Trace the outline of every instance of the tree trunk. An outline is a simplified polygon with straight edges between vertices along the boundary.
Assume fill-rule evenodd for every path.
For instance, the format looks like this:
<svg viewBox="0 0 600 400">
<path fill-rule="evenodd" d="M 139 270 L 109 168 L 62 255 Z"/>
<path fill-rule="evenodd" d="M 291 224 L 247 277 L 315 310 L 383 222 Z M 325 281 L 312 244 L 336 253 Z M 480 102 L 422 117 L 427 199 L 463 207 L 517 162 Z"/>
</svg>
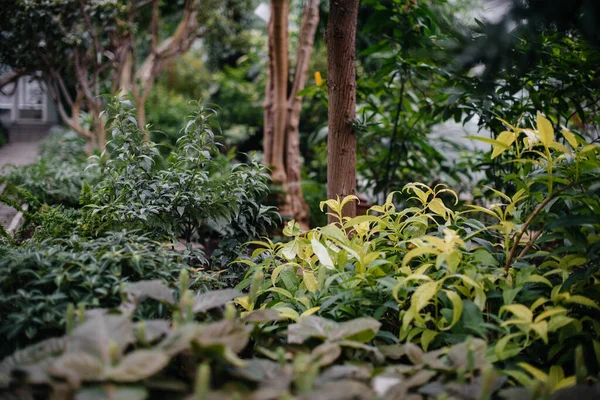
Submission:
<svg viewBox="0 0 600 400">
<path fill-rule="evenodd" d="M 274 68 L 273 72 L 274 98 L 274 130 L 272 146 L 272 177 L 274 182 L 282 185 L 286 185 L 286 175 L 284 159 L 285 143 L 285 131 L 287 115 L 287 94 L 288 72 L 288 24 L 289 0 L 272 0 L 271 5 L 271 17 L 273 21 L 273 52 Z"/>
<path fill-rule="evenodd" d="M 359 0 L 339 0 L 330 2 L 329 16 L 326 35 L 328 60 L 328 69 L 327 82 L 329 102 L 328 117 L 328 139 L 327 148 L 328 152 L 327 195 L 329 199 L 338 197 L 342 198 L 356 193 L 356 136 L 353 126 L 356 113 L 356 87 L 355 64 L 356 54 L 355 41 Z M 344 216 L 352 217 L 356 215 L 356 202 L 349 202 L 344 208 L 343 212 Z M 329 216 L 329 223 L 336 221 L 334 217 Z"/>
<path fill-rule="evenodd" d="M 310 58 L 313 47 L 315 34 L 319 18 L 319 0 L 308 0 L 304 9 L 299 39 L 300 39 L 296 57 L 296 64 L 294 80 L 290 96 L 288 100 L 288 115 L 286 127 L 287 150 L 286 159 L 287 189 L 290 212 L 303 229 L 309 229 L 309 218 L 308 205 L 303 196 L 301 185 L 301 159 L 299 143 L 299 124 L 302 101 L 302 97 L 295 95 L 304 88 L 306 82 Z"/>
<path fill-rule="evenodd" d="M 268 25 L 268 62 L 267 79 L 265 91 L 265 99 L 263 104 L 264 110 L 263 133 L 263 163 L 270 167 L 273 165 L 273 137 L 274 133 L 273 112 L 274 90 L 274 83 L 273 79 L 274 71 L 274 65 L 273 54 L 274 50 L 273 27 L 273 18 L 270 18 Z"/>
</svg>

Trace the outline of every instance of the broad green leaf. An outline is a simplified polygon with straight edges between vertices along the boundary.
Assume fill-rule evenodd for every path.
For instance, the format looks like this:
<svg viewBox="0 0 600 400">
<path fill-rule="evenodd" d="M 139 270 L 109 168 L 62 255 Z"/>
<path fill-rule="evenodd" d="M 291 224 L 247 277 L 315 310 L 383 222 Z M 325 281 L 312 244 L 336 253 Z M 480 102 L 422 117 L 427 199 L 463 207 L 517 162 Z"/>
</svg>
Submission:
<svg viewBox="0 0 600 400">
<path fill-rule="evenodd" d="M 282 295 L 290 299 L 294 299 L 294 296 L 290 292 L 285 289 L 278 287 L 273 287 L 271 288 L 270 288 L 266 291 L 274 292 Z"/>
<path fill-rule="evenodd" d="M 346 244 L 348 243 L 348 239 L 345 233 L 339 228 L 335 225 L 329 224 L 331 225 L 325 225 L 327 226 L 321 228 L 320 231 L 322 235 L 323 236 L 337 240 L 339 243 Z"/>
<path fill-rule="evenodd" d="M 149 281 L 142 281 L 126 284 L 124 291 L 126 293 L 130 293 L 142 301 L 146 298 L 150 298 L 162 302 L 173 305 L 175 301 L 172 293 L 168 286 L 166 286 L 161 280 L 153 280 Z"/>
<path fill-rule="evenodd" d="M 109 379 L 119 382 L 136 382 L 148 378 L 162 370 L 166 366 L 170 360 L 166 353 L 156 350 L 137 350 L 126 355 L 119 363 L 116 367 L 110 369 L 108 375 Z"/>
<path fill-rule="evenodd" d="M 297 343 L 299 344 L 310 338 L 318 338 L 324 340 L 328 339 L 332 333 L 338 328 L 338 324 L 336 322 L 317 316 L 312 315 L 303 317 L 296 323 L 288 326 L 288 343 Z"/>
<path fill-rule="evenodd" d="M 523 362 L 521 362 L 517 364 L 517 365 L 526 371 L 532 376 L 536 379 L 544 383 L 547 383 L 548 379 L 548 375 L 547 375 L 542 371 L 537 368 L 530 365 L 530 364 Z"/>
<path fill-rule="evenodd" d="M 317 307 L 313 307 L 306 310 L 300 315 L 301 317 L 311 315 L 315 313 L 320 310 L 321 307 L 319 306 L 315 306 Z"/>
<path fill-rule="evenodd" d="M 298 253 L 299 249 L 299 245 L 298 241 L 295 239 L 285 244 L 281 249 L 281 253 L 287 260 L 291 260 L 295 259 Z"/>
<path fill-rule="evenodd" d="M 515 133 L 510 131 L 502 131 L 498 136 L 496 140 L 502 143 L 508 147 L 508 149 L 512 145 L 516 138 Z M 494 146 L 491 158 L 494 159 L 505 151 L 507 147 L 501 146 Z"/>
<path fill-rule="evenodd" d="M 595 302 L 592 300 L 586 297 L 579 295 L 572 295 L 564 300 L 566 301 L 564 302 L 572 304 L 577 304 L 593 308 L 600 310 L 600 306 Z"/>
<path fill-rule="evenodd" d="M 303 270 L 303 281 L 306 287 L 310 292 L 315 293 L 317 292 L 318 288 L 318 283 L 316 277 L 315 277 L 313 272 L 307 270 Z"/>
<path fill-rule="evenodd" d="M 504 311 L 508 311 L 515 315 L 518 318 L 522 320 L 532 322 L 533 318 L 533 314 L 531 310 L 525 306 L 521 304 L 512 304 L 503 306 L 500 310 L 500 315 Z"/>
<path fill-rule="evenodd" d="M 317 256 L 321 264 L 329 268 L 333 268 L 334 266 L 333 262 L 330 256 L 326 247 L 315 239 L 311 239 L 311 244 L 314 252 Z"/>
<path fill-rule="evenodd" d="M 530 329 L 531 329 L 537 333 L 539 337 L 543 340 L 545 344 L 548 344 L 548 325 L 547 321 L 540 321 L 530 325 Z"/>
<path fill-rule="evenodd" d="M 535 319 L 534 322 L 538 322 L 558 314 L 566 314 L 567 310 L 562 307 L 555 307 L 547 310 L 538 315 Z"/>
<path fill-rule="evenodd" d="M 223 306 L 235 298 L 242 296 L 242 293 L 234 289 L 223 289 L 221 290 L 215 290 L 203 293 L 198 296 L 194 298 L 194 303 L 192 309 L 194 313 L 204 312 L 210 309 Z"/>
<path fill-rule="evenodd" d="M 419 312 L 430 302 L 433 297 L 437 295 L 438 287 L 438 282 L 434 281 L 430 281 L 423 284 L 418 287 L 413 294 L 411 298 L 411 308 L 415 316 L 415 318 L 419 318 Z"/>
<path fill-rule="evenodd" d="M 567 129 L 563 129 L 562 132 L 563 136 L 567 141 L 569 144 L 573 149 L 577 149 L 578 148 L 578 144 L 577 139 L 574 134 Z"/>
<path fill-rule="evenodd" d="M 441 217 L 446 218 L 447 214 L 447 209 L 445 206 L 443 202 L 440 198 L 433 198 L 430 203 L 429 201 L 428 207 L 431 211 L 438 215 L 443 216 Z"/>
<path fill-rule="evenodd" d="M 580 152 L 582 154 L 586 153 L 590 151 L 594 151 L 598 150 L 599 146 L 596 144 L 588 144 L 583 147 Z"/>
<path fill-rule="evenodd" d="M 573 318 L 562 315 L 557 315 L 553 317 L 549 320 L 548 327 L 548 331 L 550 332 L 554 332 L 563 327 L 569 324 L 575 320 Z"/>
<path fill-rule="evenodd" d="M 550 121 L 543 116 L 542 114 L 538 113 L 536 117 L 538 133 L 540 142 L 547 148 L 554 142 L 554 130 Z"/>
<path fill-rule="evenodd" d="M 456 292 L 449 290 L 444 291 L 448 298 L 451 302 L 453 307 L 453 316 L 451 324 L 442 330 L 447 330 L 451 328 L 459 321 L 462 314 L 463 308 L 463 303 L 461 298 Z"/>
<path fill-rule="evenodd" d="M 283 318 L 291 319 L 292 320 L 296 322 L 300 320 L 300 316 L 297 311 L 289 307 L 285 306 L 278 306 L 273 308 L 278 311 Z"/>
<path fill-rule="evenodd" d="M 407 265 L 413 258 L 423 255 L 428 254 L 432 254 L 436 255 L 440 253 L 441 251 L 432 247 L 418 247 L 411 250 L 407 253 L 405 255 L 403 259 L 402 265 L 403 267 Z"/>
<path fill-rule="evenodd" d="M 524 282 L 538 283 L 542 283 L 550 287 L 552 287 L 553 286 L 551 282 L 546 278 L 539 275 L 530 275 Z"/>
<path fill-rule="evenodd" d="M 429 345 L 439 334 L 440 333 L 432 330 L 426 330 L 422 333 L 421 338 L 421 345 L 424 351 L 427 351 Z"/>
<path fill-rule="evenodd" d="M 362 224 L 366 222 L 380 222 L 381 218 L 373 215 L 361 215 L 356 217 L 355 217 L 346 222 L 341 228 L 345 230 L 352 227 Z"/>
<path fill-rule="evenodd" d="M 341 354 L 341 349 L 340 345 L 336 343 L 327 342 L 320 345 L 313 349 L 311 353 L 311 363 L 314 363 L 320 367 L 328 366 L 338 359 Z"/>
<path fill-rule="evenodd" d="M 509 358 L 515 355 L 512 351 L 511 353 L 505 351 L 506 347 L 511 340 L 519 337 L 525 334 L 521 332 L 515 333 L 503 336 L 496 344 L 494 349 L 496 356 L 499 361 Z M 518 352 L 522 351 L 519 347 Z"/>
<path fill-rule="evenodd" d="M 362 317 L 339 324 L 339 326 L 332 335 L 331 340 L 343 339 L 363 343 L 370 341 L 375 337 L 381 326 L 381 323 L 373 318 L 369 317 Z"/>
<path fill-rule="evenodd" d="M 548 384 L 551 390 L 554 390 L 557 385 L 564 379 L 564 372 L 563 370 L 560 366 L 554 365 L 552 367 L 551 365 L 548 375 Z"/>
<path fill-rule="evenodd" d="M 552 389 L 555 391 L 575 386 L 577 382 L 576 377 L 577 376 L 572 376 L 563 379 L 556 384 Z"/>
</svg>

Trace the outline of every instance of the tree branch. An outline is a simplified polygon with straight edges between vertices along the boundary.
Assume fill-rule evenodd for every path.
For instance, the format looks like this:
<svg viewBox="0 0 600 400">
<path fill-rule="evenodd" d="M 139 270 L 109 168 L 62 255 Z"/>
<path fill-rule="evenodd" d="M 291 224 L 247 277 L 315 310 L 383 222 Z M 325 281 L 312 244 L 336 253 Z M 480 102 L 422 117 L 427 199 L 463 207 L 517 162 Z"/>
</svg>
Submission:
<svg viewBox="0 0 600 400">
<path fill-rule="evenodd" d="M 535 218 L 552 199 L 561 193 L 578 184 L 574 182 L 556 191 L 549 196 L 541 203 L 538 206 L 528 218 L 522 227 L 520 232 L 517 234 L 512 247 L 508 256 L 505 263 L 505 274 L 508 275 L 510 267 L 511 262 L 514 257 L 519 244 L 522 237 L 532 223 Z"/>
<path fill-rule="evenodd" d="M 12 71 L 0 77 L 0 94 L 6 95 L 10 95 L 13 93 L 16 86 L 13 88 L 13 92 L 9 93 L 4 93 L 3 91 L 4 87 L 19 80 L 25 73 L 25 71 L 23 70 L 19 70 L 15 71 Z"/>
</svg>

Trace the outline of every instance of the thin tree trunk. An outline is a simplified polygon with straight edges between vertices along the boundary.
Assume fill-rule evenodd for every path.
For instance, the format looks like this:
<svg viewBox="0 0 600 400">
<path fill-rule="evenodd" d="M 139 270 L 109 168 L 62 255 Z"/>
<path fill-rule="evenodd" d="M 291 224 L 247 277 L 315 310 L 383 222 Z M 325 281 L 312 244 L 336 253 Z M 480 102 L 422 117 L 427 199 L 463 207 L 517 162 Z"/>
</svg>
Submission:
<svg viewBox="0 0 600 400">
<path fill-rule="evenodd" d="M 296 221 L 306 230 L 309 226 L 309 216 L 308 205 L 303 196 L 301 185 L 301 159 L 299 143 L 299 124 L 302 102 L 302 98 L 295 95 L 304 88 L 306 82 L 310 58 L 313 47 L 315 34 L 319 18 L 319 0 L 308 0 L 304 9 L 300 33 L 300 41 L 297 52 L 295 74 L 291 92 L 288 102 L 288 115 L 286 127 L 287 151 L 286 159 L 287 187 L 289 210 Z"/>
<path fill-rule="evenodd" d="M 273 54 L 274 50 L 273 35 L 273 18 L 270 18 L 268 25 L 268 60 L 267 81 L 265 91 L 265 99 L 263 105 L 264 109 L 263 134 L 263 163 L 268 166 L 273 166 L 273 144 L 274 126 L 273 115 L 274 85 L 273 79 L 274 71 L 274 65 Z"/>
<path fill-rule="evenodd" d="M 355 64 L 356 54 L 355 41 L 359 0 L 339 0 L 330 2 L 329 16 L 326 35 L 328 59 L 328 69 L 327 82 L 329 102 L 328 119 L 328 142 L 327 147 L 328 153 L 327 192 L 328 198 L 343 197 L 356 194 L 356 137 L 353 125 L 356 113 L 356 87 Z M 356 215 L 356 202 L 349 202 L 344 208 L 343 212 L 344 216 L 352 217 Z M 329 216 L 329 223 L 336 221 L 333 217 Z"/>
<path fill-rule="evenodd" d="M 282 185 L 286 185 L 286 176 L 284 156 L 285 146 L 285 131 L 287 115 L 287 94 L 288 72 L 288 22 L 289 0 L 272 0 L 271 5 L 271 17 L 273 20 L 274 55 L 274 72 L 273 76 L 274 92 L 274 132 L 272 146 L 272 177 L 274 182 Z"/>
</svg>

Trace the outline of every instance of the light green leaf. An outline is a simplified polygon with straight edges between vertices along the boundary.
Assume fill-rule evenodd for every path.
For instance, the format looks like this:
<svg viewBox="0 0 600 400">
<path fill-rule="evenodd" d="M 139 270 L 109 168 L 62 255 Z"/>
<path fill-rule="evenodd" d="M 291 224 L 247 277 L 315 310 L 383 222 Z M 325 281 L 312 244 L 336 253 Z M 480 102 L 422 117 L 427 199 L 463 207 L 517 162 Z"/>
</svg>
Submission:
<svg viewBox="0 0 600 400">
<path fill-rule="evenodd" d="M 429 345 L 439 334 L 440 333 L 432 330 L 426 330 L 422 333 L 421 338 L 421 345 L 424 351 L 427 351 Z"/>
<path fill-rule="evenodd" d="M 444 204 L 442 200 L 439 198 L 435 198 L 431 200 L 432 201 L 428 204 L 428 208 L 433 212 L 438 215 L 443 216 L 441 217 L 446 218 L 447 214 L 447 209 Z"/>
<path fill-rule="evenodd" d="M 600 310 L 600 306 L 597 303 L 590 299 L 586 297 L 579 295 L 573 295 L 565 299 L 565 302 L 568 303 L 573 304 L 577 304 L 593 308 Z"/>
<path fill-rule="evenodd" d="M 423 284 L 416 289 L 411 298 L 411 308 L 414 312 L 415 318 L 419 318 L 419 313 L 429 302 L 437 293 L 438 287 L 438 282 L 434 281 L 430 281 Z"/>
<path fill-rule="evenodd" d="M 518 318 L 525 321 L 532 322 L 533 318 L 533 314 L 531 310 L 525 306 L 521 304 L 512 304 L 503 306 L 500 310 L 500 315 L 505 311 L 509 311 L 513 314 Z"/>
<path fill-rule="evenodd" d="M 138 350 L 126 355 L 116 367 L 111 369 L 108 374 L 109 379 L 119 382 L 136 382 L 147 378 L 157 373 L 167 365 L 170 359 L 165 352 L 155 350 Z"/>
<path fill-rule="evenodd" d="M 325 246 L 315 239 L 311 239 L 311 244 L 314 252 L 317 256 L 321 264 L 329 268 L 333 268 L 334 266 L 333 262 Z"/>
<path fill-rule="evenodd" d="M 521 362 L 517 364 L 517 365 L 526 371 L 536 379 L 546 384 L 548 380 L 548 376 L 542 371 L 534 367 L 529 364 L 524 362 Z"/>
<path fill-rule="evenodd" d="M 506 149 L 510 147 L 515 140 L 516 136 L 514 132 L 508 131 L 503 131 L 497 136 L 497 141 L 502 143 L 508 147 L 494 145 L 492 154 L 491 158 L 493 159 L 503 153 Z"/>
<path fill-rule="evenodd" d="M 463 304 L 462 300 L 459 295 L 455 292 L 450 290 L 445 290 L 445 293 L 451 302 L 453 306 L 453 316 L 451 324 L 442 330 L 447 330 L 451 328 L 459 321 L 462 314 L 463 308 Z"/>
<path fill-rule="evenodd" d="M 562 132 L 563 136 L 574 150 L 578 148 L 578 143 L 576 138 L 574 134 L 567 129 L 563 128 Z"/>
<path fill-rule="evenodd" d="M 318 283 L 316 277 L 315 277 L 313 272 L 304 269 L 303 274 L 303 281 L 306 287 L 310 292 L 315 293 L 317 292 L 318 287 Z"/>
<path fill-rule="evenodd" d="M 554 130 L 550 121 L 543 116 L 543 115 L 538 113 L 536 118 L 537 122 L 537 126 L 539 138 L 541 143 L 547 148 L 554 142 Z"/>
</svg>

